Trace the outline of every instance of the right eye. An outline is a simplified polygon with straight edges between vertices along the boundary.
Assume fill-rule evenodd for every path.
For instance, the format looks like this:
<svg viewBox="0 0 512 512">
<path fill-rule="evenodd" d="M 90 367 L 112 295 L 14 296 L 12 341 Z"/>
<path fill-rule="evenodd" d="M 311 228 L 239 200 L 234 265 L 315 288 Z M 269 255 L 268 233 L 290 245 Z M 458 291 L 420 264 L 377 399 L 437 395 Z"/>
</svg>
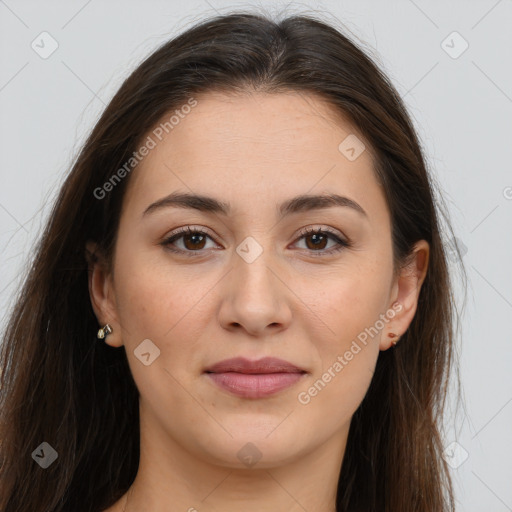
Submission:
<svg viewBox="0 0 512 512">
<path fill-rule="evenodd" d="M 172 233 L 161 242 L 161 245 L 173 252 L 184 254 L 192 256 L 191 253 L 198 252 L 205 249 L 204 245 L 207 238 L 213 239 L 207 232 L 200 228 L 196 228 L 189 226 L 187 226 Z M 182 240 L 183 244 L 182 248 L 176 248 L 175 244 L 178 240 Z"/>
</svg>

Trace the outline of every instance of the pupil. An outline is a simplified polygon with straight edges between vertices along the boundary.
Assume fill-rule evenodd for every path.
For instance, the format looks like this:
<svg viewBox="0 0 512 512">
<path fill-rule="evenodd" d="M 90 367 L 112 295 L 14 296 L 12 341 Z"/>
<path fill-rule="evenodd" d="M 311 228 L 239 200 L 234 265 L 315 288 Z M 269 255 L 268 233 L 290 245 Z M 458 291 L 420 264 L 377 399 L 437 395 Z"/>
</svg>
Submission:
<svg viewBox="0 0 512 512">
<path fill-rule="evenodd" d="M 191 246 L 197 248 L 201 243 L 203 237 L 204 239 L 204 236 L 200 234 L 191 234 L 184 238 L 189 241 Z"/>
<path fill-rule="evenodd" d="M 326 238 L 324 235 L 316 233 L 313 234 L 309 236 L 313 241 L 313 246 L 315 247 L 319 247 L 322 242 L 325 242 L 325 238 Z"/>
</svg>

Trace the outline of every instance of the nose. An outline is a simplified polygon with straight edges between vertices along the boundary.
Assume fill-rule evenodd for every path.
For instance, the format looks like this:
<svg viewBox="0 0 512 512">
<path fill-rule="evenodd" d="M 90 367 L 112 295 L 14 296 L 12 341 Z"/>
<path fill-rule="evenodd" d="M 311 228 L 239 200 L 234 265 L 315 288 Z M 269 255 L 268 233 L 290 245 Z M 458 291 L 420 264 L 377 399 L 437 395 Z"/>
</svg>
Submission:
<svg viewBox="0 0 512 512">
<path fill-rule="evenodd" d="M 293 294 L 286 282 L 286 276 L 264 251 L 257 259 L 249 263 L 237 255 L 234 256 L 233 267 L 222 283 L 222 302 L 219 312 L 219 320 L 223 328 L 230 331 L 234 331 L 242 329 L 252 336 L 263 336 L 281 331 L 289 326 L 292 316 L 291 302 Z"/>
</svg>

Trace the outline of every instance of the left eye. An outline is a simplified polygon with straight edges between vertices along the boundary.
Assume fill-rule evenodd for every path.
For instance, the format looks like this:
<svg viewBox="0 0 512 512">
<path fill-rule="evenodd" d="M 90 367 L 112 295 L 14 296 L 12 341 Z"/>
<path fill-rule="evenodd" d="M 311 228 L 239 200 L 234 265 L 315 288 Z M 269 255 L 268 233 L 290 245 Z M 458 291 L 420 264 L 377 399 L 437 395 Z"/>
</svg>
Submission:
<svg viewBox="0 0 512 512">
<path fill-rule="evenodd" d="M 299 240 L 303 239 L 306 241 L 306 248 L 311 249 L 315 252 L 320 252 L 318 249 L 325 249 L 325 245 L 329 239 L 334 242 L 334 247 L 332 247 L 328 250 L 321 252 L 321 254 L 327 254 L 338 251 L 351 245 L 335 234 L 329 231 L 321 229 L 309 229 L 302 233 Z M 313 242 L 307 243 L 308 238 Z"/>
<path fill-rule="evenodd" d="M 213 240 L 209 234 L 201 229 L 186 227 L 166 238 L 161 244 L 169 250 L 178 253 L 184 253 L 191 256 L 205 248 L 206 238 Z M 320 253 L 317 255 L 324 255 L 336 252 L 350 246 L 349 242 L 342 239 L 334 233 L 323 229 L 308 229 L 303 231 L 297 241 L 304 239 L 306 243 L 306 249 L 313 253 Z M 326 245 L 329 240 L 334 241 L 334 246 L 326 250 Z M 183 242 L 183 247 L 176 248 L 176 242 L 180 240 Z"/>
</svg>

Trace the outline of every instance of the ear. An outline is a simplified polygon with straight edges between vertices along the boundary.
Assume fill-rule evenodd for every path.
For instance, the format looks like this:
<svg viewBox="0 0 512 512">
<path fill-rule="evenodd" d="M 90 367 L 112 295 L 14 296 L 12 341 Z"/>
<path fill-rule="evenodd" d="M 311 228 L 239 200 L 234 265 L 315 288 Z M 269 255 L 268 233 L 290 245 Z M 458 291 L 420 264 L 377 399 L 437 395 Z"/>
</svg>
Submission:
<svg viewBox="0 0 512 512">
<path fill-rule="evenodd" d="M 394 317 L 387 323 L 380 340 L 380 350 L 386 350 L 392 346 L 392 341 L 398 341 L 399 337 L 403 335 L 408 328 L 416 312 L 419 295 L 427 273 L 429 258 L 429 244 L 424 240 L 420 240 L 414 246 L 413 251 L 407 263 L 400 271 L 399 275 L 395 280 L 393 284 L 389 306 L 395 313 Z M 397 335 L 394 339 L 389 336 L 392 333 Z"/>
<path fill-rule="evenodd" d="M 123 345 L 120 333 L 120 325 L 118 321 L 113 282 L 111 274 L 108 271 L 104 256 L 98 248 L 97 244 L 91 241 L 87 241 L 85 251 L 85 256 L 88 263 L 88 285 L 91 304 L 99 324 L 98 329 L 108 323 L 111 325 L 113 332 L 104 338 L 104 342 L 113 347 L 119 347 Z"/>
</svg>

